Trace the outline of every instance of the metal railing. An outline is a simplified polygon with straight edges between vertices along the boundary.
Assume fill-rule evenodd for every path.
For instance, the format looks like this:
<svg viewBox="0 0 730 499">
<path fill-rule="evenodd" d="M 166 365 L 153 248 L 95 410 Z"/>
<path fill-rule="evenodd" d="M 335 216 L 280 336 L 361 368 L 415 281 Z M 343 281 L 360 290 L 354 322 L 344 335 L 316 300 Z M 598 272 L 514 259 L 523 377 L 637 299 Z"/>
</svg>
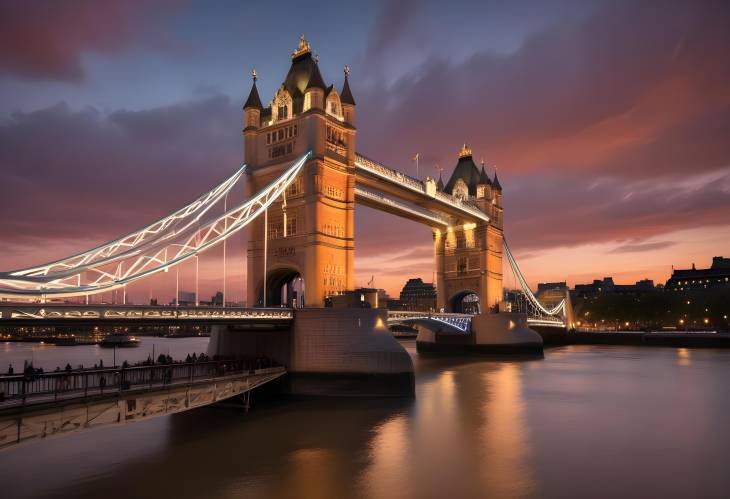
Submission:
<svg viewBox="0 0 730 499">
<path fill-rule="evenodd" d="M 188 363 L 157 364 L 141 366 L 61 371 L 40 374 L 34 373 L 0 376 L 0 409 L 14 407 L 120 393 L 131 390 L 151 390 L 169 386 L 183 386 L 205 381 L 214 381 L 219 378 L 231 376 L 266 374 L 283 370 L 283 367 L 264 366 L 255 362 L 234 360 L 219 360 Z"/>
</svg>

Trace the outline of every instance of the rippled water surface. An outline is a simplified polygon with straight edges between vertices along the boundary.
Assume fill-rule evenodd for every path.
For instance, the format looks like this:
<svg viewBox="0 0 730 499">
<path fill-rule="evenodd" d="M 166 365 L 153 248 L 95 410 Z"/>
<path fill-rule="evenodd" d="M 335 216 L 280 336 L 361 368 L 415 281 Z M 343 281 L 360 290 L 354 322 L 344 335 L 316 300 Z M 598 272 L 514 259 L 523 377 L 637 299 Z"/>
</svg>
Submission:
<svg viewBox="0 0 730 499">
<path fill-rule="evenodd" d="M 315 498 L 517 498 L 607 497 L 726 498 L 730 489 L 730 351 L 598 346 L 563 347 L 546 351 L 544 360 L 518 361 L 418 357 L 413 342 L 406 342 L 417 368 L 417 397 L 413 400 L 373 399 L 280 399 L 257 402 L 247 415 L 235 410 L 210 408 L 118 427 L 103 428 L 0 451 L 0 497 L 130 498 L 146 497 Z M 164 340 L 171 353 L 204 350 L 205 339 Z M 42 355 L 53 364 L 60 349 L 82 356 L 84 351 L 95 352 L 94 347 L 47 347 Z M 28 345 L 6 344 L 0 360 L 5 365 Z"/>
</svg>

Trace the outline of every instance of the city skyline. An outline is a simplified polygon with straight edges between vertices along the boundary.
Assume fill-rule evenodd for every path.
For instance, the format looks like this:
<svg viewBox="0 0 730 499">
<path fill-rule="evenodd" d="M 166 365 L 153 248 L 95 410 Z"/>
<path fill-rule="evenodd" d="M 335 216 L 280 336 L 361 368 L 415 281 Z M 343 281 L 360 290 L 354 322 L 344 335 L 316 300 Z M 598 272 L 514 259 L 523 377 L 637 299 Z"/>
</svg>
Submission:
<svg viewBox="0 0 730 499">
<path fill-rule="evenodd" d="M 720 3 L 703 2 L 665 7 L 628 3 L 563 1 L 548 5 L 476 6 L 447 8 L 434 3 L 397 2 L 357 7 L 346 5 L 343 15 L 360 17 L 343 40 L 340 27 L 309 14 L 282 22 L 273 38 L 238 5 L 165 2 L 141 9 L 124 2 L 78 2 L 73 13 L 53 4 L 30 11 L 4 3 L 2 19 L 9 40 L 0 56 L 2 166 L 8 177 L 1 188 L 5 215 L 2 222 L 3 271 L 51 259 L 103 242 L 151 221 L 228 175 L 242 162 L 241 107 L 250 87 L 249 71 L 257 68 L 261 98 L 268 103 L 279 83 L 298 35 L 305 32 L 319 58 L 325 80 L 341 85 L 343 64 L 352 67 L 350 81 L 358 104 L 358 151 L 377 151 L 379 160 L 415 176 L 414 153 L 420 153 L 420 175 L 436 175 L 439 164 L 447 181 L 462 143 L 467 142 L 491 172 L 496 164 L 504 190 L 505 233 L 533 287 L 539 281 L 566 281 L 572 285 L 611 275 L 621 283 L 647 278 L 664 283 L 674 267 L 707 266 L 713 256 L 724 255 L 730 230 L 730 151 L 725 137 L 730 115 L 730 94 L 725 85 L 730 67 L 722 49 L 729 43 Z M 363 285 L 375 274 L 377 285 L 394 295 L 409 276 L 431 280 L 433 264 L 431 233 L 416 224 L 362 207 L 356 217 L 356 284 Z M 220 287 L 215 256 L 201 260 L 201 296 L 208 296 Z M 243 250 L 232 250 L 229 290 L 243 289 Z M 262 7 L 256 17 L 276 16 L 274 9 Z M 57 17 L 67 22 L 45 24 Z"/>
</svg>

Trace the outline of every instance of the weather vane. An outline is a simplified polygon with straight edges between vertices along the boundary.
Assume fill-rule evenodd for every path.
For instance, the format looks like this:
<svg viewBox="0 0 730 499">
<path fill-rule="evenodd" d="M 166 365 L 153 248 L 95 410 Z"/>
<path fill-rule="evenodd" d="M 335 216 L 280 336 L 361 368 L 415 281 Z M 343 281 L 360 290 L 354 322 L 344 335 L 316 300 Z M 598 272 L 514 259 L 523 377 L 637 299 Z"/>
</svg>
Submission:
<svg viewBox="0 0 730 499">
<path fill-rule="evenodd" d="M 258 77 L 257 74 L 255 67 L 253 70 L 252 68 L 251 76 L 254 82 L 256 81 Z"/>
</svg>

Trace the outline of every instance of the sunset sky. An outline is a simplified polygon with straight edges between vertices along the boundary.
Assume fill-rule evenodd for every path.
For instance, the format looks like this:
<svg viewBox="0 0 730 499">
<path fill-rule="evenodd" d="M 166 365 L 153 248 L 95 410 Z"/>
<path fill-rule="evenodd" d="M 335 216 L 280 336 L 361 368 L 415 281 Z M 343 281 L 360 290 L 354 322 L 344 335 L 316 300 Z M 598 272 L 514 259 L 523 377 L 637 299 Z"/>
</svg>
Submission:
<svg viewBox="0 0 730 499">
<path fill-rule="evenodd" d="M 414 154 L 419 151 L 421 172 L 433 175 L 437 163 L 448 178 L 464 141 L 498 174 L 504 188 L 505 234 L 530 282 L 567 280 L 570 285 L 610 275 L 623 284 L 647 277 L 663 283 L 674 267 L 708 266 L 713 255 L 730 255 L 730 3 L 726 1 L 540 1 L 426 2 L 82 1 L 51 2 L 1 0 L 0 11 L 0 270 L 9 270 L 77 252 L 144 225 L 177 208 L 231 174 L 242 163 L 241 108 L 251 86 L 250 71 L 256 67 L 260 95 L 266 104 L 285 76 L 300 34 L 304 33 L 318 56 L 324 80 L 341 88 L 343 64 L 351 66 L 350 83 L 357 105 L 357 151 L 415 176 Z M 409 276 L 431 280 L 434 259 L 430 231 L 425 227 L 359 206 L 356 218 L 357 285 L 375 276 L 375 284 L 395 295 Z M 243 239 L 232 239 L 231 299 L 242 298 Z M 203 298 L 220 288 L 217 253 L 204 260 Z M 132 293 L 158 295 L 158 291 L 139 286 Z"/>
</svg>

